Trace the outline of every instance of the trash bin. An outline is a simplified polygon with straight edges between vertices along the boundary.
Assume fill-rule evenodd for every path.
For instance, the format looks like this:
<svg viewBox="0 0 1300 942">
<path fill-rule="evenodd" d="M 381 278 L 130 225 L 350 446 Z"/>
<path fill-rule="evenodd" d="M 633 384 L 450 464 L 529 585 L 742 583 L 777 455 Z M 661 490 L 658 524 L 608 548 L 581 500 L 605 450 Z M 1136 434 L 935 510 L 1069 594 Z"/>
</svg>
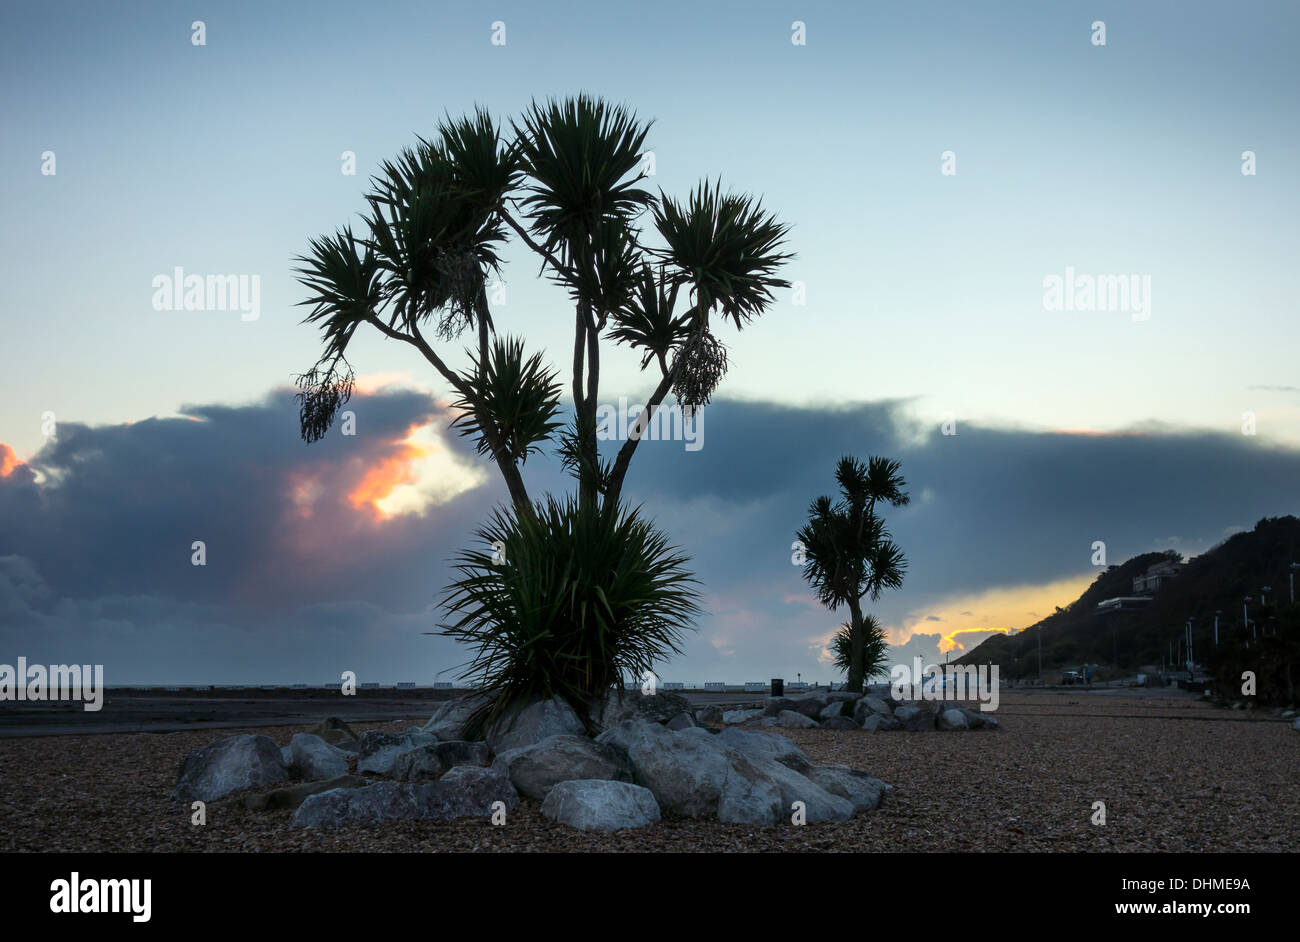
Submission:
<svg viewBox="0 0 1300 942">
<path fill-rule="evenodd" d="M 773 678 L 771 681 L 771 695 L 775 697 L 780 697 L 784 695 L 784 681 L 780 678 Z"/>
</svg>

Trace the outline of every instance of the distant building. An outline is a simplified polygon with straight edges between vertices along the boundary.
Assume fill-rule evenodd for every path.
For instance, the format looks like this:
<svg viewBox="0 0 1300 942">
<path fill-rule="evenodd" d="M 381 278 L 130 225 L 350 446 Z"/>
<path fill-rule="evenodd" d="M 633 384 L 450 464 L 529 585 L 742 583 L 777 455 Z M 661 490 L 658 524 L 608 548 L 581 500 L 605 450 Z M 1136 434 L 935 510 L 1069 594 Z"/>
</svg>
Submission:
<svg viewBox="0 0 1300 942">
<path fill-rule="evenodd" d="M 1185 563 L 1173 560 L 1164 560 L 1149 567 L 1144 574 L 1138 576 L 1133 579 L 1133 591 L 1135 595 L 1153 595 L 1161 589 L 1164 584 L 1180 575 L 1186 567 Z"/>
<path fill-rule="evenodd" d="M 1118 597 L 1104 600 L 1097 605 L 1096 614 L 1108 614 L 1114 612 L 1126 612 L 1147 607 L 1152 600 L 1150 595 L 1138 595 L 1140 596 Z"/>
</svg>

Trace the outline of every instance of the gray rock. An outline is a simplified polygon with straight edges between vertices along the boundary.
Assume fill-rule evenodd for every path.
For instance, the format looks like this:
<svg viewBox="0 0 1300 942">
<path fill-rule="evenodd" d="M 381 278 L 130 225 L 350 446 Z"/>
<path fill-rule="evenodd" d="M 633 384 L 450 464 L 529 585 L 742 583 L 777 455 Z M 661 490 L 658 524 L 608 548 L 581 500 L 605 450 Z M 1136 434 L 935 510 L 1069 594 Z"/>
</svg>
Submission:
<svg viewBox="0 0 1300 942">
<path fill-rule="evenodd" d="M 315 734 L 305 733 L 297 733 L 292 738 L 289 746 L 291 771 L 299 777 L 308 781 L 319 781 L 333 779 L 347 774 L 350 753 L 331 745 Z"/>
<path fill-rule="evenodd" d="M 695 718 L 698 724 L 703 725 L 719 725 L 723 723 L 724 711 L 719 706 L 705 706 L 696 709 Z"/>
<path fill-rule="evenodd" d="M 382 782 L 360 788 L 338 788 L 308 796 L 297 809 L 291 820 L 291 827 L 316 827 L 329 829 L 347 826 L 372 826 L 395 820 L 417 819 L 421 816 L 414 790 L 417 786 L 392 782 Z"/>
<path fill-rule="evenodd" d="M 357 773 L 368 773 L 387 776 L 392 774 L 393 768 L 399 756 L 408 751 L 438 742 L 434 735 L 415 727 L 406 732 L 393 734 L 370 730 L 363 733 L 357 766 Z"/>
<path fill-rule="evenodd" d="M 762 716 L 746 724 L 746 725 L 760 727 L 775 727 L 779 724 L 776 716 Z"/>
<path fill-rule="evenodd" d="M 970 728 L 966 714 L 959 709 L 952 708 L 939 713 L 936 720 L 936 728 L 942 731 L 964 731 Z"/>
<path fill-rule="evenodd" d="M 818 726 L 817 721 L 805 714 L 790 710 L 782 710 L 776 717 L 777 725 L 784 728 L 814 728 Z"/>
<path fill-rule="evenodd" d="M 730 710 L 722 713 L 722 723 L 729 725 L 740 724 L 763 714 L 763 710 L 759 709 L 749 709 L 747 710 Z"/>
<path fill-rule="evenodd" d="M 894 716 L 901 724 L 903 729 L 907 731 L 918 731 L 933 730 L 935 726 L 935 717 L 933 712 L 909 705 L 898 706 L 894 711 Z"/>
<path fill-rule="evenodd" d="M 490 697 L 480 694 L 470 694 L 461 697 L 445 701 L 435 708 L 429 720 L 422 729 L 443 741 L 462 741 L 467 740 L 465 726 L 472 713 L 490 703 Z"/>
<path fill-rule="evenodd" d="M 354 788 L 363 787 L 369 784 L 369 780 L 355 775 L 343 775 L 329 780 L 298 783 L 273 790 L 269 792 L 244 797 L 244 806 L 247 810 L 256 811 L 297 808 L 305 799 L 311 795 L 338 788 Z"/>
<path fill-rule="evenodd" d="M 833 716 L 821 722 L 820 726 L 822 729 L 841 730 L 855 730 L 860 728 L 858 724 L 851 718 L 846 716 Z"/>
<path fill-rule="evenodd" d="M 840 700 L 833 700 L 818 713 L 818 718 L 823 721 L 830 718 L 842 716 L 846 701 Z M 853 705 L 850 704 L 850 710 Z"/>
<path fill-rule="evenodd" d="M 663 811 L 688 817 L 715 817 L 724 786 L 732 770 L 725 750 L 713 742 L 720 737 L 706 738 L 686 733 L 672 733 L 659 726 L 657 731 L 634 738 L 626 749 L 635 782 L 651 790 Z"/>
<path fill-rule="evenodd" d="M 715 817 L 720 821 L 766 827 L 783 823 L 792 814 L 791 803 L 796 800 L 805 802 L 808 821 L 846 820 L 855 810 L 851 800 L 835 795 L 794 770 L 813 768 L 809 758 L 783 735 L 728 728 L 714 735 L 698 727 L 674 733 L 654 724 L 627 722 L 597 738 L 609 746 L 620 745 L 626 749 L 635 782 L 651 790 L 663 813 L 692 817 Z M 865 793 L 865 785 L 855 782 L 856 789 Z"/>
<path fill-rule="evenodd" d="M 861 724 L 865 724 L 866 718 L 872 715 L 892 715 L 893 709 L 886 701 L 872 695 L 868 695 L 857 701 L 854 707 L 853 717 Z"/>
<path fill-rule="evenodd" d="M 796 744 L 786 737 L 779 734 L 737 729 L 725 729 L 715 737 L 721 745 L 735 750 L 751 758 L 773 759 L 798 772 L 805 772 L 813 767 L 812 761 Z"/>
<path fill-rule="evenodd" d="M 894 707 L 889 701 L 879 697 L 873 696 L 864 698 L 868 708 L 871 712 L 882 715 L 892 715 Z"/>
<path fill-rule="evenodd" d="M 533 745 L 505 751 L 497 755 L 492 767 L 506 776 L 521 794 L 543 800 L 555 785 L 561 782 L 576 780 L 631 780 L 631 772 L 620 751 L 616 746 L 573 735 L 558 735 L 549 737 Z"/>
<path fill-rule="evenodd" d="M 602 730 L 611 728 L 628 719 L 638 718 L 650 722 L 665 724 L 682 712 L 694 715 L 694 711 L 689 701 L 683 696 L 659 689 L 652 695 L 642 694 L 639 690 L 633 691 L 613 691 L 598 713 L 598 724 Z"/>
<path fill-rule="evenodd" d="M 329 717 L 305 732 L 317 736 L 327 743 L 354 752 L 360 749 L 360 736 L 344 721 L 338 717 Z"/>
<path fill-rule="evenodd" d="M 391 775 L 395 780 L 410 781 L 436 779 L 454 767 L 465 765 L 480 767 L 490 766 L 493 760 L 492 749 L 484 742 L 452 741 L 422 746 L 409 750 L 398 755 L 392 767 Z"/>
<path fill-rule="evenodd" d="M 832 691 L 824 695 L 829 702 L 839 701 L 851 703 L 861 698 L 865 694 L 851 691 Z"/>
<path fill-rule="evenodd" d="M 182 762 L 172 798 L 184 801 L 213 801 L 238 790 L 277 784 L 291 778 L 290 769 L 283 757 L 281 749 L 270 737 L 259 735 L 240 735 L 219 740 L 190 753 Z"/>
<path fill-rule="evenodd" d="M 718 802 L 717 817 L 720 822 L 769 827 L 780 823 L 782 814 L 781 791 L 775 779 L 761 769 L 748 757 L 731 749 L 725 752 L 729 767 Z"/>
<path fill-rule="evenodd" d="M 721 731 L 701 726 L 694 726 L 679 730 L 674 731 L 680 733 L 698 735 L 706 739 L 710 738 Z"/>
<path fill-rule="evenodd" d="M 506 777 L 496 770 L 468 765 L 459 765 L 447 771 L 439 781 L 416 787 L 425 790 L 422 794 L 427 816 L 440 821 L 458 817 L 489 817 L 494 804 L 500 800 L 508 810 L 517 807 L 519 800 L 517 792 Z"/>
<path fill-rule="evenodd" d="M 689 712 L 681 712 L 664 724 L 669 729 L 676 731 L 696 727 L 698 725 L 694 717 Z"/>
<path fill-rule="evenodd" d="M 625 759 L 633 743 L 645 737 L 660 735 L 667 731 L 659 724 L 637 717 L 623 721 L 597 735 L 594 741 L 599 744 L 611 746 Z"/>
<path fill-rule="evenodd" d="M 809 823 L 832 821 L 845 821 L 851 818 L 855 810 L 852 802 L 831 793 L 807 777 L 774 760 L 768 759 L 753 759 L 754 765 L 774 779 L 781 794 L 782 814 L 787 821 L 793 813 L 793 803 L 797 801 L 803 802 L 805 807 L 805 820 Z"/>
<path fill-rule="evenodd" d="M 644 827 L 659 821 L 661 817 L 660 808 L 653 794 L 649 789 L 626 782 L 602 779 L 598 780 L 571 780 L 559 782 L 551 788 L 542 805 L 541 812 L 547 818 L 584 831 L 605 831 Z"/>
<path fill-rule="evenodd" d="M 518 806 L 518 795 L 503 776 L 490 769 L 461 766 L 450 770 L 440 781 L 424 784 L 382 782 L 361 788 L 339 788 L 308 796 L 299 807 L 291 821 L 291 826 L 329 828 L 376 825 L 396 820 L 449 820 L 462 817 L 490 817 L 495 802 L 501 801 L 507 809 Z"/>
<path fill-rule="evenodd" d="M 529 746 L 555 735 L 585 735 L 585 727 L 573 708 L 561 700 L 554 698 L 532 703 L 505 716 L 488 734 L 487 741 L 497 754 L 513 749 Z"/>
<path fill-rule="evenodd" d="M 816 767 L 805 774 L 807 778 L 831 794 L 847 800 L 852 803 L 855 811 L 872 810 L 879 806 L 884 795 L 889 788 L 884 782 L 865 773 L 843 766 Z"/>
<path fill-rule="evenodd" d="M 724 737 L 764 736 L 728 728 L 715 736 L 697 728 L 672 733 L 662 727 L 642 725 L 639 735 L 631 730 L 623 730 L 618 736 L 629 743 L 628 756 L 635 782 L 650 789 L 664 812 L 690 817 L 715 817 L 722 821 L 767 827 L 775 824 L 781 808 L 779 787 L 751 758 L 726 745 Z"/>
<path fill-rule="evenodd" d="M 1292 729 L 1300 732 L 1300 718 L 1297 718 L 1292 724 Z"/>
<path fill-rule="evenodd" d="M 821 710 L 828 706 L 828 701 L 815 695 L 807 695 L 796 697 L 786 697 L 774 698 L 769 701 L 765 710 L 767 716 L 779 716 L 782 711 L 790 711 L 799 713 L 810 718 L 817 718 Z"/>
</svg>

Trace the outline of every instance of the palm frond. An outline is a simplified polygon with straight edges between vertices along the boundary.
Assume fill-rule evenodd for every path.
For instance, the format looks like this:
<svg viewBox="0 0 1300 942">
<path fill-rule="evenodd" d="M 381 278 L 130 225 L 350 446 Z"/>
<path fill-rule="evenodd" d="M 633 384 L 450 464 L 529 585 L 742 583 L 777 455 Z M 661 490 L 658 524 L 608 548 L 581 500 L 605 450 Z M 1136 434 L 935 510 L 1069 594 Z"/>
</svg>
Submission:
<svg viewBox="0 0 1300 942">
<path fill-rule="evenodd" d="M 650 124 L 641 122 L 631 110 L 583 94 L 561 100 L 551 100 L 543 104 L 534 101 L 519 124 L 514 124 L 522 166 L 528 177 L 527 194 L 520 202 L 547 252 L 558 252 L 566 264 L 571 264 L 603 224 L 626 223 L 655 201 L 653 194 L 638 185 L 644 175 L 638 173 Z"/>
<path fill-rule="evenodd" d="M 492 449 L 485 429 L 492 428 L 505 451 L 501 459 L 522 463 L 562 425 L 554 419 L 559 411 L 560 386 L 556 372 L 543 366 L 540 354 L 525 358 L 522 338 L 498 338 L 492 342 L 486 361 L 478 357 L 473 357 L 473 368 L 461 377 L 474 393 L 474 402 L 462 397 L 452 404 L 460 413 L 451 425 L 463 436 L 477 438 L 477 452 L 482 455 L 492 455 Z"/>
<path fill-rule="evenodd" d="M 674 272 L 677 283 L 689 285 L 696 291 L 702 321 L 715 307 L 739 329 L 773 302 L 773 289 L 789 287 L 789 282 L 775 276 L 776 271 L 793 255 L 779 251 L 790 228 L 762 208 L 761 202 L 746 195 L 722 193 L 720 181 L 711 185 L 707 180 L 698 185 L 683 204 L 663 194 L 654 211 L 654 222 L 667 247 L 658 254 Z"/>
</svg>

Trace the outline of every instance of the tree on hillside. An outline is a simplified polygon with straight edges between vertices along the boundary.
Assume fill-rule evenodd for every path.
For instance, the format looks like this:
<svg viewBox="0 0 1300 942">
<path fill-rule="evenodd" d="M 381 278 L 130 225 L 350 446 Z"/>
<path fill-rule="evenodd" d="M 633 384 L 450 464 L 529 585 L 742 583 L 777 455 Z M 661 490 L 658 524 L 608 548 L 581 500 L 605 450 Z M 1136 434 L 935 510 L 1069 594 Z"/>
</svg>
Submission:
<svg viewBox="0 0 1300 942">
<path fill-rule="evenodd" d="M 871 625 L 880 633 L 874 618 L 868 623 L 862 612 L 862 599 L 877 600 L 883 590 L 901 587 L 907 561 L 876 510 L 878 503 L 898 507 L 909 503 L 898 460 L 872 456 L 865 465 L 853 456 L 841 458 L 836 467 L 836 479 L 841 493 L 837 500 L 823 495 L 810 502 L 808 522 L 796 533 L 804 558 L 803 577 L 811 584 L 821 602 L 834 612 L 841 604 L 849 607 L 847 689 L 861 692 L 868 669 L 866 653 L 878 641 L 871 633 Z"/>
<path fill-rule="evenodd" d="M 416 350 L 454 391 L 455 427 L 499 468 L 512 504 L 479 532 L 497 551 L 463 555 L 445 605 L 457 618 L 446 631 L 477 647 L 473 677 L 494 695 L 493 718 L 519 698 L 560 695 L 580 709 L 607 692 L 612 669 L 638 673 L 672 650 L 695 610 L 684 562 L 634 510 L 623 509 L 620 495 L 641 435 L 670 392 L 686 412 L 707 405 L 728 367 L 718 328 L 729 321 L 738 331 L 768 308 L 775 290 L 789 285 L 775 274 L 790 255 L 781 251 L 788 229 L 754 199 L 703 181 L 683 200 L 645 190 L 640 170 L 650 125 L 625 108 L 583 95 L 531 106 L 506 132 L 484 111 L 441 122 L 436 134 L 383 163 L 371 183 L 360 224 L 313 241 L 297 272 L 309 292 L 307 321 L 322 327 L 323 355 L 298 381 L 302 437 L 310 443 L 323 437 L 352 392 L 353 372 L 345 354 L 362 327 Z M 567 293 L 573 312 L 570 421 L 562 417 L 560 375 L 516 337 L 500 335 L 489 299 L 489 278 L 500 274 L 502 245 L 514 236 L 536 256 L 541 273 Z M 629 347 L 656 382 L 646 406 L 610 461 L 599 453 L 597 426 L 602 360 L 611 343 Z M 550 445 L 577 482 L 574 500 L 532 500 L 522 473 L 527 459 Z M 447 347 L 469 334 L 465 366 L 455 367 Z M 564 670 L 536 654 L 543 648 L 565 651 Z"/>
</svg>

